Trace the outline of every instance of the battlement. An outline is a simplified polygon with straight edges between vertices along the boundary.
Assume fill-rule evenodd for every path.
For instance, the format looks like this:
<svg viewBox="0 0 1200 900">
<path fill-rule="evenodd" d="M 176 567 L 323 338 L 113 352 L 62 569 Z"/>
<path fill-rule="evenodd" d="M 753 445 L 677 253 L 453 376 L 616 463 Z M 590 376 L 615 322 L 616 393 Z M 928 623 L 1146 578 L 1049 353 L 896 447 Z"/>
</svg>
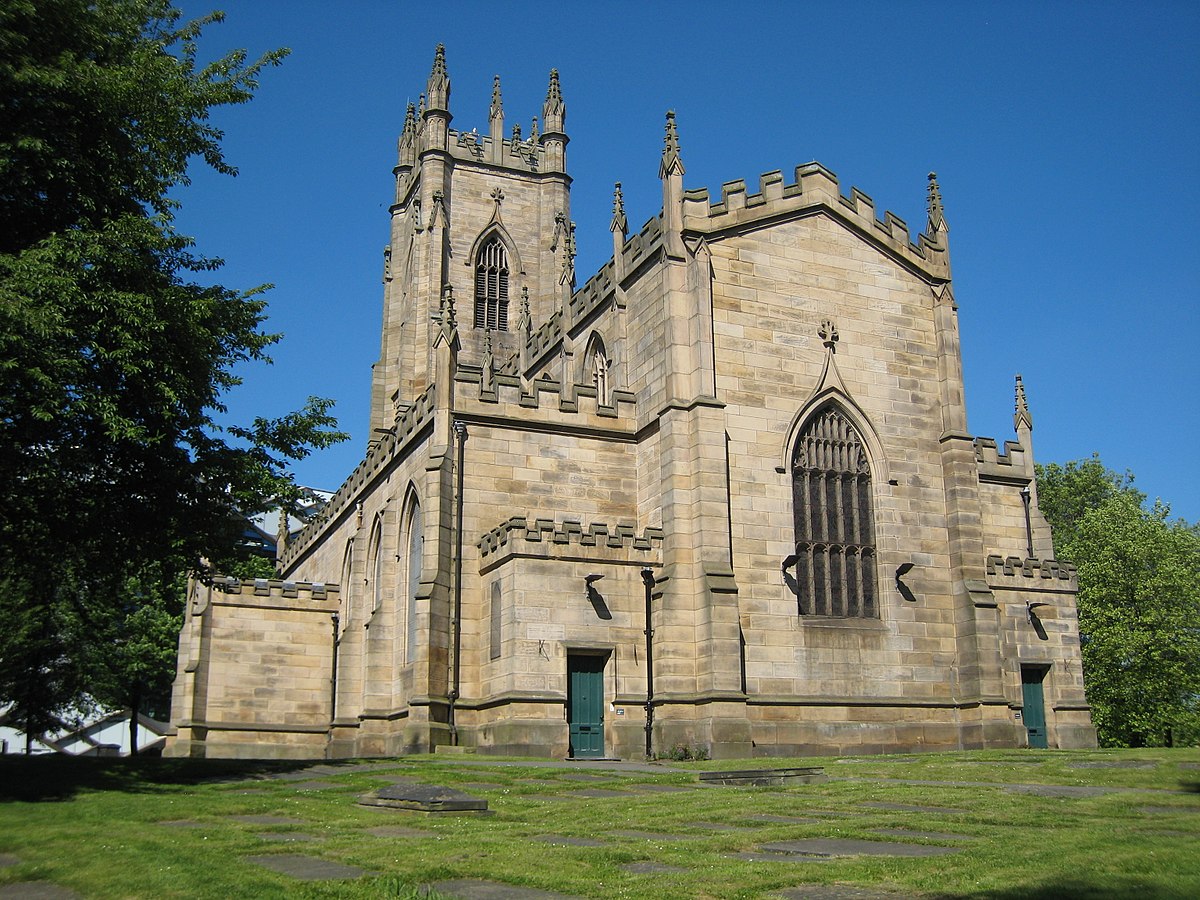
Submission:
<svg viewBox="0 0 1200 900">
<path fill-rule="evenodd" d="M 1073 564 L 1052 559 L 1038 559 L 1012 555 L 1005 557 L 998 554 L 990 554 L 986 560 L 986 574 L 992 587 L 1001 589 L 1050 590 L 1074 592 L 1077 588 L 1076 568 Z"/>
<path fill-rule="evenodd" d="M 821 209 L 826 210 L 856 230 L 920 269 L 939 278 L 947 277 L 944 250 L 936 236 L 921 234 L 914 244 L 905 221 L 889 211 L 878 219 L 874 201 L 866 194 L 854 187 L 848 195 L 843 195 L 836 175 L 815 161 L 795 168 L 793 183 L 787 184 L 780 169 L 760 175 L 758 193 L 749 192 L 744 179 L 723 183 L 720 202 L 713 203 L 706 188 L 685 191 L 683 199 L 684 230 L 705 234 L 743 228 L 785 217 L 800 216 Z"/>
<path fill-rule="evenodd" d="M 279 565 L 284 568 L 296 561 L 303 552 L 315 542 L 329 524 L 337 520 L 358 496 L 362 488 L 371 481 L 416 437 L 420 434 L 432 419 L 434 410 L 434 385 L 431 384 L 413 403 L 398 412 L 394 426 L 377 441 L 371 442 L 364 458 L 331 498 L 318 517 L 293 538 L 279 558 Z"/>
<path fill-rule="evenodd" d="M 242 579 L 231 576 L 218 576 L 212 580 L 212 588 L 214 592 L 229 595 L 275 596 L 280 598 L 297 599 L 302 598 L 320 601 L 335 599 L 340 590 L 340 585 L 315 582 L 298 582 L 274 579 Z"/>
<path fill-rule="evenodd" d="M 996 441 L 991 438 L 975 438 L 974 443 L 975 456 L 981 480 L 1027 483 L 1033 478 L 1031 462 L 1023 445 L 1015 441 L 1005 441 L 1003 452 L 1000 452 Z"/>
<path fill-rule="evenodd" d="M 583 547 L 601 547 L 648 552 L 661 545 L 664 537 L 663 529 L 650 526 L 638 537 L 635 524 L 622 523 L 612 526 L 605 523 L 592 523 L 585 527 L 577 520 L 565 520 L 558 524 L 552 518 L 537 518 L 531 526 L 525 515 L 514 515 L 485 534 L 477 544 L 482 557 L 486 557 L 515 540 L 563 546 L 573 544 Z"/>
<path fill-rule="evenodd" d="M 488 404 L 512 404 L 528 410 L 552 409 L 565 413 L 593 414 L 604 418 L 621 419 L 628 415 L 636 404 L 635 394 L 624 390 L 612 390 L 609 404 L 600 404 L 595 385 L 574 384 L 574 398 L 564 394 L 562 381 L 545 377 L 531 381 L 528 390 L 524 389 L 520 376 L 494 371 L 490 386 L 486 387 L 482 366 L 464 364 L 459 366 L 455 376 L 456 384 L 468 385 L 477 389 L 468 400 L 473 398 Z M 547 395 L 548 403 L 542 403 L 542 395 Z"/>
</svg>

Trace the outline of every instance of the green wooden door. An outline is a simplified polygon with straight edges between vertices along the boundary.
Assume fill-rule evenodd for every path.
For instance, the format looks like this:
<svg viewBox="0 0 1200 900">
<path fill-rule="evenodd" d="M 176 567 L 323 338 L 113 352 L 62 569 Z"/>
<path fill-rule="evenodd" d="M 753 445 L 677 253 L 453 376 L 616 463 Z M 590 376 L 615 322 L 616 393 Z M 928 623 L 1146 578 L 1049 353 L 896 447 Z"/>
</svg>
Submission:
<svg viewBox="0 0 1200 900">
<path fill-rule="evenodd" d="M 568 692 L 570 755 L 574 758 L 598 758 L 604 756 L 603 695 L 603 674 L 606 658 L 598 655 L 568 654 Z"/>
<path fill-rule="evenodd" d="M 1046 728 L 1043 682 L 1047 671 L 1045 667 L 1021 666 L 1023 694 L 1023 720 L 1028 733 L 1028 741 L 1031 748 L 1048 748 Z"/>
</svg>

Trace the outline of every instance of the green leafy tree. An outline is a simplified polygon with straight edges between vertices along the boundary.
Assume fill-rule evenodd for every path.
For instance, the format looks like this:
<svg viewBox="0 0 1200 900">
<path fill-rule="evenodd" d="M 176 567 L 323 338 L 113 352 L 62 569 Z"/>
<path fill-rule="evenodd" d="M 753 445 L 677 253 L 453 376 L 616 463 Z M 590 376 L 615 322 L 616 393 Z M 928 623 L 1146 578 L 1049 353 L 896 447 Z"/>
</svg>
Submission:
<svg viewBox="0 0 1200 900">
<path fill-rule="evenodd" d="M 5 0 L 0 7 L 0 580 L 9 587 L 0 605 L 0 701 L 9 701 L 35 730 L 74 702 L 97 666 L 137 671 L 139 666 L 101 649 L 138 646 L 142 637 L 104 645 L 99 638 L 124 621 L 127 634 L 162 635 L 181 598 L 160 622 L 158 590 L 131 590 L 130 579 L 166 582 L 208 558 L 218 563 L 234 558 L 245 516 L 278 502 L 288 508 L 298 496 L 288 466 L 315 449 L 342 439 L 327 401 L 312 397 L 302 410 L 283 417 L 222 426 L 223 397 L 240 383 L 236 366 L 263 360 L 279 336 L 266 331 L 263 288 L 241 291 L 196 281 L 219 267 L 172 229 L 173 189 L 187 183 L 187 164 L 197 157 L 220 172 L 236 173 L 221 153 L 221 131 L 208 119 L 213 109 L 250 100 L 263 70 L 280 62 L 286 51 L 271 52 L 252 62 L 242 50 L 201 66 L 197 39 L 220 14 L 186 24 L 167 0 Z M 93 637 L 89 648 L 66 638 L 76 633 Z M 79 626 L 56 635 L 57 620 Z"/>
<path fill-rule="evenodd" d="M 1200 738 L 1200 533 L 1184 521 L 1170 521 L 1169 508 L 1158 502 L 1148 509 L 1143 494 L 1132 487 L 1133 476 L 1113 474 L 1095 456 L 1089 460 L 1038 468 L 1039 504 L 1054 528 L 1055 553 L 1078 566 L 1080 631 L 1086 688 L 1101 742 L 1104 746 L 1155 746 L 1173 742 L 1196 743 Z"/>
</svg>

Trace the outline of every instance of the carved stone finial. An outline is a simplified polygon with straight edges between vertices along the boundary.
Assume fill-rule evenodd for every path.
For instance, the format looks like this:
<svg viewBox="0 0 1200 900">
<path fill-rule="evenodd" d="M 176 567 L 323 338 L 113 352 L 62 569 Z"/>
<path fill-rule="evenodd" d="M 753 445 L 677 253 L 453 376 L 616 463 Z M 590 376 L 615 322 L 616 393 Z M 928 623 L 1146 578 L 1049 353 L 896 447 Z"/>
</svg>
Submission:
<svg viewBox="0 0 1200 900">
<path fill-rule="evenodd" d="M 575 229 L 577 224 L 572 221 L 568 223 L 564 230 L 564 249 L 562 269 L 562 275 L 560 279 L 560 284 L 575 286 L 575 273 L 574 260 L 576 256 Z"/>
<path fill-rule="evenodd" d="M 493 120 L 503 115 L 503 108 L 501 92 L 500 76 L 495 74 L 494 78 L 491 104 L 490 111 L 490 119 Z"/>
<path fill-rule="evenodd" d="M 928 226 L 927 231 L 931 235 L 941 232 L 949 231 L 945 221 L 943 205 L 936 173 L 931 171 L 928 176 Z"/>
<path fill-rule="evenodd" d="M 529 294 L 527 286 L 522 286 L 519 315 L 517 325 L 518 332 L 524 335 L 528 335 L 531 330 L 531 318 L 529 302 Z"/>
<path fill-rule="evenodd" d="M 410 102 L 407 106 L 404 123 L 398 142 L 398 163 L 402 166 L 411 166 L 415 164 L 416 154 L 415 150 L 417 126 L 415 109 L 414 104 Z"/>
<path fill-rule="evenodd" d="M 663 156 L 660 166 L 660 178 L 668 175 L 681 174 L 685 173 L 680 154 L 680 149 L 675 120 L 675 112 L 671 110 L 666 113 L 666 121 Z"/>
<path fill-rule="evenodd" d="M 440 314 L 442 329 L 451 331 L 455 330 L 457 326 L 455 304 L 453 286 L 448 283 L 444 285 L 442 294 L 440 300 Z"/>
<path fill-rule="evenodd" d="M 532 120 L 530 136 L 530 141 L 535 144 L 539 139 L 539 132 L 538 117 L 534 116 Z"/>
<path fill-rule="evenodd" d="M 1015 396 L 1014 429 L 1019 431 L 1023 425 L 1032 431 L 1032 417 L 1028 407 L 1025 389 L 1021 375 L 1017 373 L 1015 384 Z"/>
<path fill-rule="evenodd" d="M 562 132 L 565 126 L 565 105 L 562 95 L 557 68 L 551 70 L 547 95 L 543 107 L 543 122 L 547 133 Z"/>
<path fill-rule="evenodd" d="M 445 227 L 449 226 L 448 216 L 445 207 L 445 196 L 443 191 L 439 190 L 435 190 L 432 195 L 433 208 L 431 212 L 428 225 L 432 228 L 440 222 Z"/>
<path fill-rule="evenodd" d="M 621 183 L 616 181 L 614 189 L 613 210 L 613 217 L 610 226 L 610 231 L 614 232 L 618 231 L 623 235 L 627 232 L 627 221 L 625 213 Z"/>
<path fill-rule="evenodd" d="M 419 100 L 417 110 L 417 116 L 420 117 L 424 114 L 426 107 L 426 95 L 422 92 L 419 96 Z"/>
<path fill-rule="evenodd" d="M 823 345 L 832 353 L 836 353 L 836 345 L 839 339 L 839 335 L 835 326 L 832 320 L 824 320 L 821 324 L 818 330 L 818 334 L 822 340 Z"/>
<path fill-rule="evenodd" d="M 498 187 L 492 190 L 489 196 L 493 201 L 498 210 L 505 197 L 503 190 Z"/>
<path fill-rule="evenodd" d="M 427 86 L 429 109 L 447 110 L 450 96 L 450 85 L 445 62 L 445 52 L 444 45 L 440 43 L 436 46 L 434 60 L 429 80 Z"/>
<path fill-rule="evenodd" d="M 383 252 L 384 258 L 384 271 L 383 275 L 384 281 L 388 281 L 392 280 L 392 249 L 390 245 L 386 245 Z"/>
<path fill-rule="evenodd" d="M 554 215 L 555 226 L 550 246 L 551 252 L 555 252 L 559 246 L 559 242 L 563 237 L 566 226 L 566 219 L 565 212 L 561 210 Z"/>
</svg>

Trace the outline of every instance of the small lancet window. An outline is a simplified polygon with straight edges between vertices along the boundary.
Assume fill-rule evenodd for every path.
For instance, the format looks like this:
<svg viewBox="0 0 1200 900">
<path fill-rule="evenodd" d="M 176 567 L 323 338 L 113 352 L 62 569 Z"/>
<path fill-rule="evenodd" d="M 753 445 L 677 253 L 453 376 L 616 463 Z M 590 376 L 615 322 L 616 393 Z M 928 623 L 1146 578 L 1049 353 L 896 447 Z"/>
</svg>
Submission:
<svg viewBox="0 0 1200 900">
<path fill-rule="evenodd" d="M 508 288 L 509 274 L 507 256 L 503 243 L 498 236 L 494 236 L 480 248 L 475 270 L 474 328 L 507 331 L 508 315 Z"/>
<path fill-rule="evenodd" d="M 846 617 L 873 617 L 877 615 L 875 549 L 870 469 L 864 443 L 850 421 L 835 406 L 826 406 L 810 421 L 796 442 L 792 462 L 796 548 L 796 588 L 801 614 Z"/>
<path fill-rule="evenodd" d="M 611 406 L 610 364 L 602 346 L 598 344 L 593 347 L 592 362 L 592 381 L 596 390 L 597 404 L 603 406 Z"/>
</svg>

